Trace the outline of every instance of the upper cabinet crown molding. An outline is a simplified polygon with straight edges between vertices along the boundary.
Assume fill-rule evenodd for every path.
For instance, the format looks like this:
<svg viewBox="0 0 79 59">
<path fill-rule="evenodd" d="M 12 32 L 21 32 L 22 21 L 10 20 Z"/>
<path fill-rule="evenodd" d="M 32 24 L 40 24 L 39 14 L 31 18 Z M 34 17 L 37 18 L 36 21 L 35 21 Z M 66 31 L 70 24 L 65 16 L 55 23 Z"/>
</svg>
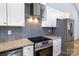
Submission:
<svg viewBox="0 0 79 59">
<path fill-rule="evenodd" d="M 24 26 L 25 25 L 24 21 L 25 23 L 25 19 L 23 18 L 25 18 L 24 13 L 25 9 L 24 8 L 24 3 L 0 3 L 0 26 Z"/>
</svg>

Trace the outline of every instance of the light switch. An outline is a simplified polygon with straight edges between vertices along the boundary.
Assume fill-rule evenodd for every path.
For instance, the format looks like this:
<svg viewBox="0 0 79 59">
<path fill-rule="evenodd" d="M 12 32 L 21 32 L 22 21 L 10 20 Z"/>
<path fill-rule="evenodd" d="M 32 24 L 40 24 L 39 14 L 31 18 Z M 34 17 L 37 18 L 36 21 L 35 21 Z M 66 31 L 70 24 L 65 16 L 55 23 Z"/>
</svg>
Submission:
<svg viewBox="0 0 79 59">
<path fill-rule="evenodd" d="M 12 33 L 12 31 L 10 30 L 8 30 L 8 35 L 11 35 Z"/>
</svg>

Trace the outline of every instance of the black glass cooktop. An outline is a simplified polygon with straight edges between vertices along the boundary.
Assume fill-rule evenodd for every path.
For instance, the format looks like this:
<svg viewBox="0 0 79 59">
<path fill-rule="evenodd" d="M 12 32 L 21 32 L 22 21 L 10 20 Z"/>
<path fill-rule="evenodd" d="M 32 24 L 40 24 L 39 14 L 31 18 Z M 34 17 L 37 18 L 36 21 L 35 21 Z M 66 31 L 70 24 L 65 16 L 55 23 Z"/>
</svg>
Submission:
<svg viewBox="0 0 79 59">
<path fill-rule="evenodd" d="M 41 42 L 44 41 L 49 40 L 51 39 L 47 38 L 41 36 L 39 37 L 27 38 L 30 40 L 35 43 Z"/>
</svg>

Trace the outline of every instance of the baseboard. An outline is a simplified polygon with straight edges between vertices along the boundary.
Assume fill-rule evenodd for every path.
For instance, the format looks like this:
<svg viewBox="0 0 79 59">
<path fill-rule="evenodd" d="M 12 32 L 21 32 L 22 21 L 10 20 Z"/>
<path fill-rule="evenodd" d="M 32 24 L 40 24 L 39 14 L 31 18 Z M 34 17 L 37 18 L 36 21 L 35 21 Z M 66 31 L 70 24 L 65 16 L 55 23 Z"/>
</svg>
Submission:
<svg viewBox="0 0 79 59">
<path fill-rule="evenodd" d="M 75 37 L 74 40 L 75 40 L 79 39 L 79 37 Z"/>
</svg>

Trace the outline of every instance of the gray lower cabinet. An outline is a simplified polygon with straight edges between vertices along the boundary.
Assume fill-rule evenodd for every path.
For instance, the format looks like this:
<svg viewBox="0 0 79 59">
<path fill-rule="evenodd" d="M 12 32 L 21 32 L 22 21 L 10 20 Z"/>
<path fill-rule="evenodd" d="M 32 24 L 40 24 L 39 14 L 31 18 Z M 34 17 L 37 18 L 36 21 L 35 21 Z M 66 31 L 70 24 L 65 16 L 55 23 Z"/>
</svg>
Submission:
<svg viewBox="0 0 79 59">
<path fill-rule="evenodd" d="M 34 45 L 31 45 L 23 47 L 23 56 L 33 56 L 34 55 L 33 51 L 34 53 L 33 49 L 34 51 L 33 46 Z"/>
</svg>

